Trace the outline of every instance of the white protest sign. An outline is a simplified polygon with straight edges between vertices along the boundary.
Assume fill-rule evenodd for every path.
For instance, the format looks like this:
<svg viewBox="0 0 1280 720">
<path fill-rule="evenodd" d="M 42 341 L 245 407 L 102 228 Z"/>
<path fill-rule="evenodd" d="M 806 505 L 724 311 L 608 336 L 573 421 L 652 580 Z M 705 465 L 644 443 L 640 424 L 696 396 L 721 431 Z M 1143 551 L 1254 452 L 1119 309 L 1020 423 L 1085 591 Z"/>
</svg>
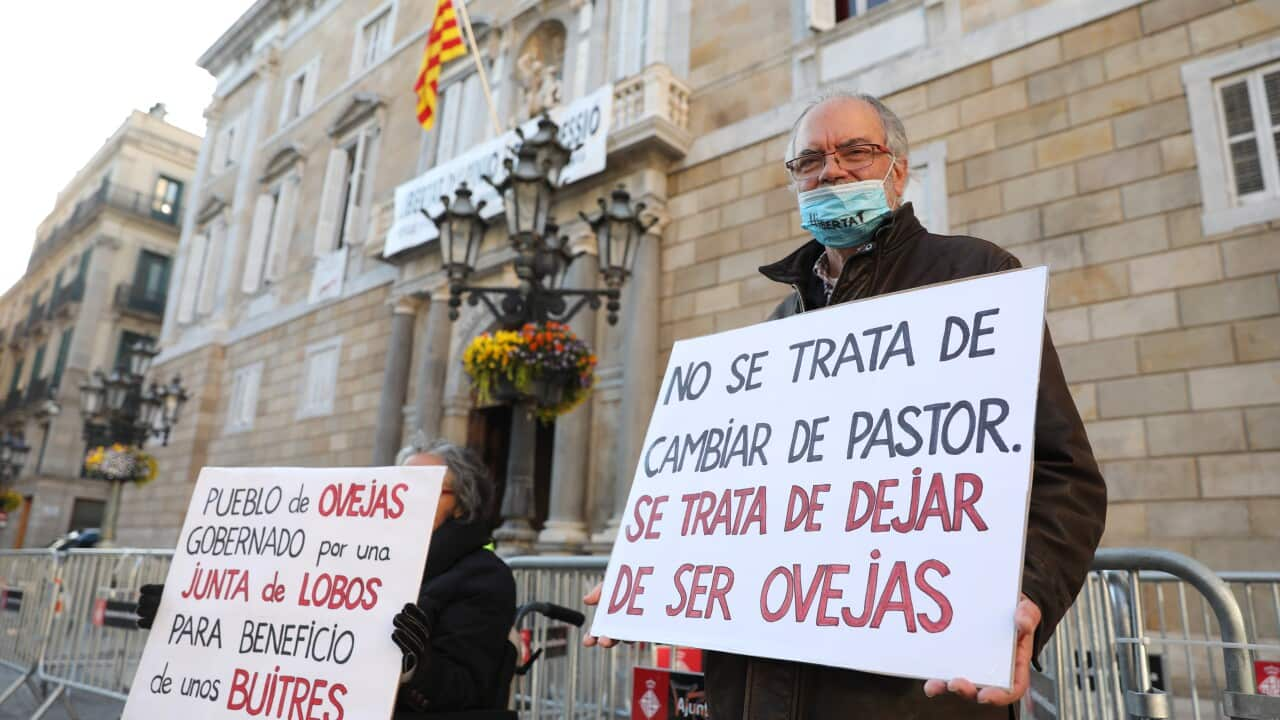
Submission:
<svg viewBox="0 0 1280 720">
<path fill-rule="evenodd" d="M 421 213 L 422 208 L 434 215 L 443 209 L 440 197 L 453 195 L 459 184 L 465 181 L 473 193 L 472 202 L 486 201 L 481 215 L 492 218 L 503 211 L 503 200 L 483 176 L 488 175 L 497 183 L 505 176 L 502 160 L 512 156 L 510 149 L 521 141 L 514 130 L 480 144 L 396 188 L 394 200 L 394 221 L 385 241 L 383 255 L 387 257 L 438 238 L 439 230 Z M 552 109 L 548 114 L 560 127 L 559 138 L 567 147 L 576 148 L 560 176 L 560 186 L 566 185 L 604 170 L 607 156 L 607 140 L 612 114 L 613 89 L 610 83 L 568 105 Z M 525 122 L 521 129 L 528 138 L 536 131 L 536 119 Z"/>
<path fill-rule="evenodd" d="M 1047 273 L 1041 266 L 861 301 L 675 344 L 641 453 L 591 633 L 615 638 L 676 644 L 910 677 L 966 677 L 977 683 L 1010 687 L 1029 491 Z"/>
<path fill-rule="evenodd" d="M 401 669 L 401 652 L 390 639 L 393 618 L 406 602 L 416 602 L 444 472 L 442 467 L 383 467 L 379 468 L 204 468 L 200 474 L 166 581 L 164 592 L 122 715 L 125 720 L 164 718 L 291 719 L 390 718 Z"/>
</svg>

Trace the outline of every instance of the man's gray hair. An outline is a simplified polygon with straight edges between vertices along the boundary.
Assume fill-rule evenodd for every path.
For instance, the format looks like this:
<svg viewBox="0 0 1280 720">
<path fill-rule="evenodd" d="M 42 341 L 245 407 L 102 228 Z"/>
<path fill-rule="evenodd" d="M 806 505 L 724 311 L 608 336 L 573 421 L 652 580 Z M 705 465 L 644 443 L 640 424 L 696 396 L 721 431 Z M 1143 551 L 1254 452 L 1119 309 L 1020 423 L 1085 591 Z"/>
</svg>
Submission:
<svg viewBox="0 0 1280 720">
<path fill-rule="evenodd" d="M 796 150 L 795 145 L 796 135 L 799 125 L 807 114 L 817 106 L 831 100 L 842 99 L 862 101 L 871 106 L 878 115 L 885 133 L 887 147 L 897 160 L 908 158 L 909 145 L 906 131 L 901 119 L 878 98 L 869 94 L 841 89 L 832 89 L 824 92 L 812 100 L 797 117 L 792 127 L 785 160 L 795 157 Z"/>
<path fill-rule="evenodd" d="M 460 521 L 468 523 L 485 516 L 489 510 L 496 490 L 487 468 L 478 455 L 470 449 L 442 439 L 428 441 L 420 431 L 411 439 L 410 444 L 402 448 L 396 456 L 396 465 L 403 465 L 412 457 L 419 454 L 429 454 L 441 458 L 453 476 L 453 488 L 458 508 L 461 514 Z"/>
</svg>

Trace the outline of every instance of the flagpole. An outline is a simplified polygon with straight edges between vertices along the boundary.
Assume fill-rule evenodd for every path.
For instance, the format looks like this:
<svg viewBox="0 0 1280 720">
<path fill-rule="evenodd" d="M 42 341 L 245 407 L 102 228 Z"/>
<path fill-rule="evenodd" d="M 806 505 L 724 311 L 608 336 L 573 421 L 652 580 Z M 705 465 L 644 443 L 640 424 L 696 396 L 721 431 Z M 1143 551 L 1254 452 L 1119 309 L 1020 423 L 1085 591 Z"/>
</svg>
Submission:
<svg viewBox="0 0 1280 720">
<path fill-rule="evenodd" d="M 472 53 L 486 101 L 494 131 L 495 137 L 502 135 L 503 131 L 492 95 L 478 46 L 475 40 L 468 12 L 465 6 L 465 0 L 454 0 L 463 23 L 463 27 L 467 41 L 472 49 Z"/>
</svg>

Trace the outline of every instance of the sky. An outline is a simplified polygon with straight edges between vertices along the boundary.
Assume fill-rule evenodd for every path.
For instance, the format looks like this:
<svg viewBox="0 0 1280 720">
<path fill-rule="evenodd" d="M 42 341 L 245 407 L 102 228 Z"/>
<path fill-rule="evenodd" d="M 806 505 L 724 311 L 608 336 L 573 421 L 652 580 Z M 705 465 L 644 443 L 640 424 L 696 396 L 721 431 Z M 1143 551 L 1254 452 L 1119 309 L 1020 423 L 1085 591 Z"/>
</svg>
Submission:
<svg viewBox="0 0 1280 720">
<path fill-rule="evenodd" d="M 0 115 L 0 137 L 5 140 L 0 190 L 0 293 L 11 287 L 24 273 L 39 222 L 52 210 L 57 195 L 135 108 L 144 111 L 158 101 L 166 104 L 169 122 L 194 133 L 204 135 L 203 109 L 209 105 L 215 80 L 194 62 L 254 1 L 244 0 L 57 0 L 50 2 L 14 3 L 7 7 L 0 31 L 0 80 L 4 111 Z"/>
</svg>

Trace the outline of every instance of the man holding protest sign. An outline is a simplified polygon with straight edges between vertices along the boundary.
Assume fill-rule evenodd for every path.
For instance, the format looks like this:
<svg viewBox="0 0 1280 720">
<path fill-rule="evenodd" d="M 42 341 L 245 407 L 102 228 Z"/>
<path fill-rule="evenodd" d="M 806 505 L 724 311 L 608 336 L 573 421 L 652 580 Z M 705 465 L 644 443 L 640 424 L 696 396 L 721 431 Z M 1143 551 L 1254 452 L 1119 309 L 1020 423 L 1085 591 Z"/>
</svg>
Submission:
<svg viewBox="0 0 1280 720">
<path fill-rule="evenodd" d="M 988 678 L 1011 677 L 1011 682 L 987 680 L 994 686 L 980 688 L 962 676 L 924 681 L 824 666 L 812 651 L 790 647 L 777 653 L 793 660 L 775 660 L 723 652 L 708 653 L 705 663 L 708 697 L 713 718 L 813 718 L 858 716 L 906 718 L 1005 718 L 1027 689 L 1031 659 L 1048 639 L 1082 584 L 1103 529 L 1107 493 L 1047 331 L 1038 346 L 1039 368 L 1037 381 L 1034 353 L 1003 372 L 1026 378 L 1027 399 L 1015 405 L 993 396 L 971 404 L 964 400 L 947 410 L 939 403 L 932 404 L 932 435 L 919 407 L 903 408 L 894 424 L 887 409 L 877 425 L 874 415 L 855 411 L 848 439 L 848 460 L 866 459 L 873 450 L 904 454 L 904 445 L 879 436 L 897 426 L 900 438 L 914 438 L 934 450 L 942 423 L 940 456 L 983 452 L 983 444 L 1012 454 L 1021 453 L 1031 468 L 1029 506 L 1017 501 L 1005 517 L 1019 517 L 1017 540 L 1025 516 L 1025 547 L 1020 555 L 1021 596 L 1012 610 L 1014 648 L 1011 674 L 988 674 Z M 848 302 L 1019 268 L 1017 259 L 992 244 L 973 238 L 936 236 L 924 229 L 901 198 L 908 178 L 907 141 L 901 121 L 874 97 L 838 93 L 809 106 L 796 122 L 786 164 L 798 194 L 802 224 L 815 238 L 782 261 L 760 268 L 765 277 L 790 285 L 794 291 L 770 316 L 777 319 Z M 989 530 L 979 500 L 999 502 L 1000 487 L 982 490 L 981 479 L 971 473 L 955 473 L 953 505 L 943 510 L 941 474 L 922 473 L 918 466 L 900 484 L 910 488 L 910 513 L 876 528 L 881 508 L 892 507 L 885 494 L 900 481 L 853 482 L 846 531 L 897 532 L 922 531 L 930 521 L 945 533 Z M 881 596 L 870 626 L 875 629 L 886 614 L 906 608 L 904 640 L 916 643 L 921 634 L 945 631 L 953 617 L 960 617 L 962 599 L 939 592 L 937 584 L 951 572 L 938 560 L 925 560 L 915 571 L 916 608 L 933 608 L 915 615 L 905 590 L 896 590 L 892 578 Z M 744 585 L 744 567 L 738 566 L 737 585 L 731 567 L 692 565 L 688 574 L 675 573 L 678 601 L 667 606 L 665 615 L 729 620 L 731 608 L 741 619 L 742 611 L 732 605 L 733 588 Z M 715 534 L 721 510 L 703 512 L 701 501 L 673 489 L 671 500 L 686 500 L 682 513 L 679 504 L 665 508 L 677 521 L 658 530 L 660 498 L 633 495 L 636 529 L 626 528 L 615 549 L 674 532 L 694 549 L 701 519 L 704 533 Z M 845 609 L 834 615 L 825 614 L 827 602 L 862 595 L 856 584 L 851 591 L 835 588 L 850 565 L 821 565 L 812 580 L 803 580 L 797 563 L 789 584 L 797 588 L 808 586 L 807 594 L 794 595 L 797 620 L 812 604 L 817 606 L 817 625 L 863 627 L 868 620 Z M 860 374 L 867 358 L 872 371 L 912 366 L 925 352 L 917 334 L 914 358 L 904 322 L 894 328 L 892 317 L 867 319 L 877 332 L 870 358 L 854 346 L 852 357 Z M 647 588 L 653 596 L 657 584 L 643 589 L 639 571 L 624 567 L 613 573 L 605 578 L 614 598 L 597 616 L 597 627 L 603 616 L 616 627 L 639 622 L 646 609 L 633 602 Z M 826 339 L 791 344 L 795 362 L 775 384 L 831 377 L 845 360 L 845 349 L 834 360 L 835 343 Z M 694 462 L 647 440 L 638 479 L 680 472 L 686 464 L 698 471 L 728 466 L 732 457 L 727 438 L 735 429 L 729 419 L 722 461 L 705 463 L 706 450 Z M 776 526 L 765 527 L 764 484 L 753 493 L 747 488 L 732 491 L 740 504 L 736 521 L 721 531 L 726 535 L 776 534 Z M 744 441 L 739 474 L 745 477 L 769 460 L 779 461 L 769 442 L 771 428 L 759 422 Z M 787 567 L 780 566 L 764 580 L 758 606 L 763 619 L 745 618 L 767 633 L 772 623 L 789 621 L 790 595 L 784 595 L 781 610 L 771 584 Z M 764 350 L 734 359 L 730 394 L 752 389 L 751 376 L 758 370 L 768 379 L 770 359 Z M 978 312 L 963 333 L 972 338 L 968 359 L 977 363 L 997 354 L 992 348 L 980 349 L 982 314 L 993 322 L 997 309 Z M 961 448 L 948 448 L 948 427 L 962 405 L 973 422 Z M 1020 410 L 1034 439 L 1033 455 L 1008 439 L 1014 415 Z M 813 486 L 807 500 L 802 492 L 799 505 L 820 509 L 819 492 L 830 492 L 836 482 Z M 872 613 L 877 565 L 871 562 L 864 613 Z M 909 669 L 910 658 L 883 665 L 895 675 L 920 675 L 922 671 Z M 798 422 L 786 462 L 807 462 L 804 453 L 793 452 L 802 423 Z M 1037 304 L 1030 329 L 1042 330 L 1043 279 Z M 668 370 L 668 381 L 696 371 L 698 364 Z M 1006 626 L 979 643 L 1001 644 L 1008 631 Z M 816 442 L 822 418 L 814 420 L 803 432 Z M 943 335 L 940 361 L 953 360 L 947 334 Z M 984 560 L 960 553 L 950 566 Z M 968 547 L 963 537 L 940 535 L 955 547 Z M 968 383 L 963 373 L 947 380 L 956 389 Z M 665 383 L 659 406 L 671 401 L 671 384 Z M 685 449 L 702 442 L 703 436 L 685 435 Z M 585 598 L 589 605 L 601 601 L 600 586 Z M 793 529 L 790 502 L 783 532 Z M 918 419 L 914 426 L 902 418 L 913 409 Z M 1012 317 L 1020 308 L 1004 307 L 1001 318 Z M 705 607 L 690 611 L 700 592 Z M 810 444 L 809 461 L 823 461 Z M 666 622 L 659 602 L 656 623 Z M 739 430 L 747 430 L 747 421 L 738 416 Z M 934 658 L 920 658 L 920 667 L 927 667 Z M 865 513 L 854 513 L 861 497 Z M 882 550 L 874 549 L 870 558 L 878 561 Z M 615 641 L 601 637 L 599 643 L 608 647 Z M 1013 357 L 1011 350 L 1002 348 L 1001 357 Z M 824 467 L 815 463 L 811 472 L 820 473 Z M 951 293 L 955 300 L 974 301 Z M 806 364 L 803 350 L 812 349 Z M 867 416 L 859 431 L 859 415 Z M 823 342 L 832 346 L 821 355 Z M 909 546 L 905 537 L 894 541 Z M 1010 419 L 1002 431 L 999 422 Z"/>
</svg>

